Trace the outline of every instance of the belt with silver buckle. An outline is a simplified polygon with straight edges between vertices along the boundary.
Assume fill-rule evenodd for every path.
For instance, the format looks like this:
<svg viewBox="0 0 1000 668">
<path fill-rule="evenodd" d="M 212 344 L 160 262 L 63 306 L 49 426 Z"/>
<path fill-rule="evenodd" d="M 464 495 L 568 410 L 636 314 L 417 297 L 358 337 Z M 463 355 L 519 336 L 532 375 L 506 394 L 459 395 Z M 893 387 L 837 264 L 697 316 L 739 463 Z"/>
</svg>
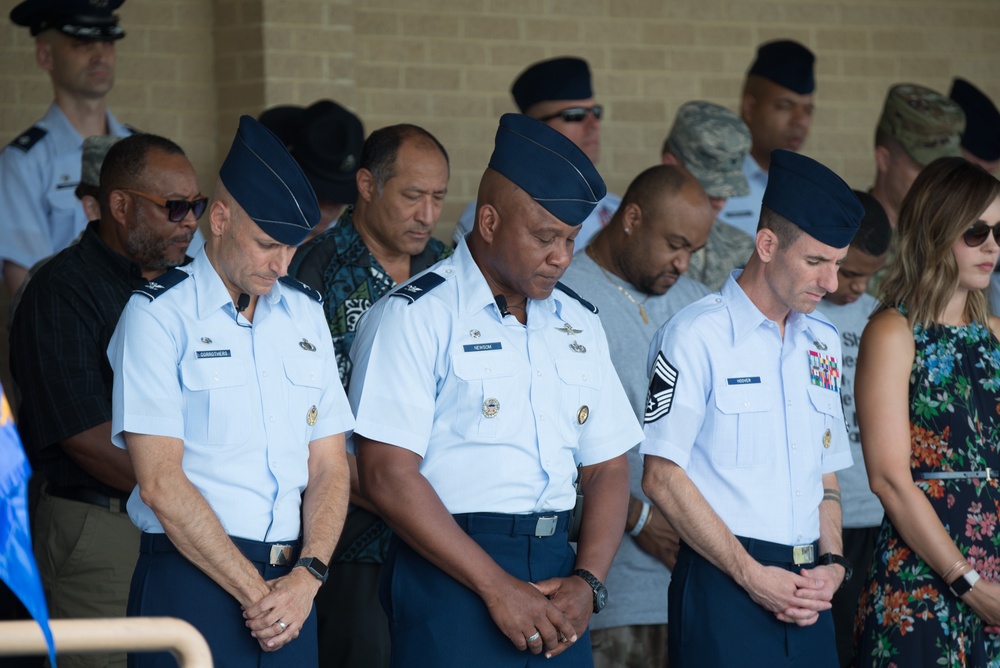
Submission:
<svg viewBox="0 0 1000 668">
<path fill-rule="evenodd" d="M 526 535 L 538 537 L 548 537 L 567 532 L 569 523 L 570 511 L 527 514 L 478 513 L 457 514 L 453 516 L 460 527 L 468 533 L 483 533 L 517 535 Z"/>
<path fill-rule="evenodd" d="M 764 561 L 790 564 L 798 566 L 814 564 L 816 559 L 818 544 L 814 543 L 798 545 L 785 545 L 758 539 L 736 536 L 750 555 L 759 561 Z"/>
<path fill-rule="evenodd" d="M 931 472 L 916 472 L 914 475 L 914 481 L 929 480 L 967 480 L 974 479 L 990 481 L 999 478 L 1000 471 L 989 468 L 984 470 L 976 471 L 953 471 Z"/>
<path fill-rule="evenodd" d="M 269 543 L 254 541 L 237 537 L 229 537 L 249 561 L 274 566 L 292 566 L 296 558 L 299 547 L 297 542 L 291 544 Z M 142 532 L 140 539 L 140 552 L 149 553 L 178 552 L 177 548 L 165 534 Z"/>
</svg>

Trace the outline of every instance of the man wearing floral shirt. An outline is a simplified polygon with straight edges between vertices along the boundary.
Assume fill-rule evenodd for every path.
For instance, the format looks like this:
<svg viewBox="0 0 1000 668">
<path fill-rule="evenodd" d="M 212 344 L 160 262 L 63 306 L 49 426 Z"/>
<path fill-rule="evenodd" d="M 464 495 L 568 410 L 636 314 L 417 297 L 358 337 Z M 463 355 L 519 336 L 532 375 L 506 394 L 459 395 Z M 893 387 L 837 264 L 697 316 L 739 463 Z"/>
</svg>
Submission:
<svg viewBox="0 0 1000 668">
<path fill-rule="evenodd" d="M 367 139 L 362 150 L 357 179 L 359 196 L 355 207 L 344 212 L 334 227 L 298 249 L 288 273 L 320 292 L 336 350 L 341 379 L 346 389 L 351 375 L 350 351 L 359 319 L 377 300 L 401 283 L 453 252 L 432 236 L 447 192 L 449 165 L 446 150 L 427 130 L 405 123 L 377 130 Z M 359 495 L 356 460 L 350 454 L 352 507 L 330 568 L 330 577 L 317 596 L 321 666 L 388 666 L 388 626 L 378 599 L 378 580 L 390 532 L 369 502 Z"/>
</svg>

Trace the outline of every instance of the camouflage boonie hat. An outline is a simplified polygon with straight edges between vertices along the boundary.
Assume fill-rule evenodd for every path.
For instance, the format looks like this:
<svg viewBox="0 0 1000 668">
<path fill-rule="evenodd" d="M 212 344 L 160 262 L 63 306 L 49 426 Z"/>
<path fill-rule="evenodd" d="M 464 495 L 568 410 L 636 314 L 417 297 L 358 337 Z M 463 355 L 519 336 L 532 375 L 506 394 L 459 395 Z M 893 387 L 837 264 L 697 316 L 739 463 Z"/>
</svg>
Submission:
<svg viewBox="0 0 1000 668">
<path fill-rule="evenodd" d="M 911 157 L 923 166 L 940 157 L 961 157 L 960 140 L 966 124 L 964 112 L 955 102 L 930 89 L 915 84 L 897 84 L 889 90 L 877 129 L 898 140 Z"/>
<path fill-rule="evenodd" d="M 88 137 L 84 140 L 81 167 L 80 185 L 89 186 L 97 188 L 100 184 L 100 173 L 103 162 L 110 148 L 122 138 L 111 135 L 98 135 Z"/>
<path fill-rule="evenodd" d="M 744 196 L 750 194 L 750 188 L 742 170 L 742 165 L 751 145 L 751 135 L 747 126 L 736 114 L 721 106 L 703 101 L 685 103 L 678 111 L 667 140 L 668 147 L 682 162 L 684 166 L 701 184 L 710 197 L 721 198 Z"/>
</svg>

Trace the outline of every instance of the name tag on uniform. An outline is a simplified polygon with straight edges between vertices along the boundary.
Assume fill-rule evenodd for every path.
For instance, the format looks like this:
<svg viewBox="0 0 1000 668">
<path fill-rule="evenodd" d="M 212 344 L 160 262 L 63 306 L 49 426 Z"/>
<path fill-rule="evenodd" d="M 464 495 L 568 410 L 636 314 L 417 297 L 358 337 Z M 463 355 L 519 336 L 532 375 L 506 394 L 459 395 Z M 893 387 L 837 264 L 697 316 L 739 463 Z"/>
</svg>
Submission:
<svg viewBox="0 0 1000 668">
<path fill-rule="evenodd" d="M 225 350 L 197 351 L 195 357 L 199 359 L 212 358 L 226 358 L 231 357 L 231 350 Z"/>
<path fill-rule="evenodd" d="M 739 377 L 727 378 L 727 384 L 732 386 L 733 385 L 761 384 L 761 378 L 757 376 L 751 376 L 749 377 Z"/>
<path fill-rule="evenodd" d="M 466 344 L 463 347 L 465 352 L 476 352 L 496 350 L 502 349 L 501 342 L 490 342 L 486 343 Z"/>
</svg>

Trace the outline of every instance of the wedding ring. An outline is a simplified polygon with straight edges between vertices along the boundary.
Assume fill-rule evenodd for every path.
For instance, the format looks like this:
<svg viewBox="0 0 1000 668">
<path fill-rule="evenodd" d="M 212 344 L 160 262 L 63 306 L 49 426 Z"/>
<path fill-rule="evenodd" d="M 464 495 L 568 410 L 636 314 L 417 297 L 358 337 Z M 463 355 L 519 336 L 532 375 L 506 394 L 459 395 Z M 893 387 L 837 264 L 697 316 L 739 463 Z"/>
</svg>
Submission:
<svg viewBox="0 0 1000 668">
<path fill-rule="evenodd" d="M 283 633 L 287 627 L 286 623 L 280 619 L 275 622 L 278 624 L 281 629 Z"/>
<path fill-rule="evenodd" d="M 540 638 L 540 632 L 536 631 L 534 634 L 529 637 L 526 638 L 526 642 L 530 643 L 534 642 Z"/>
</svg>

